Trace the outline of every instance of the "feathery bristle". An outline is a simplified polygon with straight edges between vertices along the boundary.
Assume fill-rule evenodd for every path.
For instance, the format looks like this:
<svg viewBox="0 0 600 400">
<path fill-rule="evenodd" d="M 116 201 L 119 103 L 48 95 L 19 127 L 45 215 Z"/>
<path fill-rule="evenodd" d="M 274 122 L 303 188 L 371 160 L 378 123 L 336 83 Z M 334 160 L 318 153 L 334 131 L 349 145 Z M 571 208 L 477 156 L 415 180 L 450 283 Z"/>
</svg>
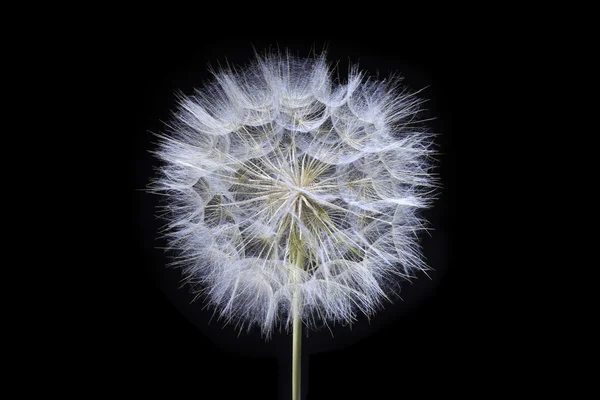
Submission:
<svg viewBox="0 0 600 400">
<path fill-rule="evenodd" d="M 323 56 L 307 59 L 268 53 L 241 71 L 223 70 L 215 73 L 215 80 L 191 96 L 182 96 L 167 134 L 161 136 L 157 155 L 164 163 L 150 190 L 166 194 L 165 213 L 167 237 L 179 256 L 174 263 L 182 269 L 188 283 L 201 292 L 223 320 L 235 323 L 241 330 L 258 324 L 268 337 L 276 325 L 290 327 L 294 292 L 300 291 L 302 320 L 311 327 L 328 321 L 346 323 L 355 320 L 357 310 L 371 316 L 382 304 L 399 279 L 409 279 L 426 269 L 416 235 L 426 227 L 417 210 L 430 205 L 436 185 L 432 172 L 433 136 L 418 124 L 422 100 L 401 88 L 399 80 L 384 82 L 368 79 L 353 66 L 346 84 L 332 80 L 333 72 Z M 291 259 L 302 254 L 300 265 Z"/>
</svg>

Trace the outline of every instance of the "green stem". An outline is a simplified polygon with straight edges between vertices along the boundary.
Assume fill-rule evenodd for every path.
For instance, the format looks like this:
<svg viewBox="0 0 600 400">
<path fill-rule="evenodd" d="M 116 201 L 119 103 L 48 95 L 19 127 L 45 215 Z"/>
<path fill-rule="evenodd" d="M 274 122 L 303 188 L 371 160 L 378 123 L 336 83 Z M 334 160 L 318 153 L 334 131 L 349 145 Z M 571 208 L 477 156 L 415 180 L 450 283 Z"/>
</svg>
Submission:
<svg viewBox="0 0 600 400">
<path fill-rule="evenodd" d="M 302 320 L 300 314 L 296 313 L 293 320 L 293 335 L 292 358 L 292 400 L 300 400 L 301 385 L 301 350 L 302 328 Z"/>
<path fill-rule="evenodd" d="M 292 328 L 293 332 L 292 342 L 292 400 L 301 400 L 301 354 L 302 326 L 302 299 L 300 290 L 296 289 L 293 296 L 293 303 L 292 312 L 294 313 L 293 318 L 293 324 Z M 298 268 L 302 268 L 304 263 L 304 253 L 298 248 L 292 261 Z M 294 274 L 292 274 L 297 282 L 301 279 Z"/>
</svg>

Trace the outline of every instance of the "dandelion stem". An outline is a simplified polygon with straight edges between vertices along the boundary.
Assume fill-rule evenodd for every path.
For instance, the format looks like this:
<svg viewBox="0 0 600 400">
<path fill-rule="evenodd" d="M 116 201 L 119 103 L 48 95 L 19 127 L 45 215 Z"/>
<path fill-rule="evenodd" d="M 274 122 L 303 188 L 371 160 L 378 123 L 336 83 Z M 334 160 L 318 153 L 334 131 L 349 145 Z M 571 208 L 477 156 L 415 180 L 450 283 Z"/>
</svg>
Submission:
<svg viewBox="0 0 600 400">
<path fill-rule="evenodd" d="M 292 400 L 300 400 L 301 388 L 301 354 L 302 326 L 302 300 L 300 291 L 297 287 L 294 292 L 293 299 L 294 304 L 292 308 L 293 312 L 292 341 Z M 291 260 L 296 267 L 303 268 L 304 258 L 302 250 L 298 247 L 293 253 L 293 260 Z M 296 282 L 300 281 L 298 271 L 291 275 L 294 276 Z"/>
<path fill-rule="evenodd" d="M 293 320 L 293 328 L 292 369 L 292 400 L 300 400 L 301 367 L 301 350 L 302 328 L 302 321 L 299 313 L 295 313 Z"/>
</svg>

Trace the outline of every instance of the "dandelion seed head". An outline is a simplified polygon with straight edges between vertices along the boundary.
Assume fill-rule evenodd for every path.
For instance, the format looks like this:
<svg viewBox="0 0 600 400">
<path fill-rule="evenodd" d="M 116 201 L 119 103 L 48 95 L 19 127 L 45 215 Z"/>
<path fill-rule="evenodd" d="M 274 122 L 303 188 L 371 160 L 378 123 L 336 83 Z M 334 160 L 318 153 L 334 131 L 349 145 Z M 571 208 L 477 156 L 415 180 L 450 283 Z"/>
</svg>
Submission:
<svg viewBox="0 0 600 400">
<path fill-rule="evenodd" d="M 275 327 L 290 327 L 293 310 L 300 313 L 305 324 L 314 327 L 327 322 L 346 323 L 355 320 L 358 312 L 373 315 L 394 290 L 398 282 L 427 269 L 419 245 L 419 232 L 427 226 L 418 211 L 431 205 L 437 182 L 432 172 L 433 136 L 421 125 L 419 115 L 423 100 L 401 86 L 398 79 L 378 81 L 351 67 L 347 81 L 339 83 L 324 56 L 301 58 L 268 52 L 243 69 L 220 69 L 205 87 L 188 96 L 181 95 L 167 132 L 161 135 L 157 156 L 163 161 L 160 172 L 149 188 L 164 195 L 165 234 L 177 255 L 174 264 L 181 267 L 187 283 L 206 298 L 220 318 L 242 329 L 258 325 L 267 337 Z M 300 306 L 294 310 L 294 298 L 300 299 Z"/>
</svg>

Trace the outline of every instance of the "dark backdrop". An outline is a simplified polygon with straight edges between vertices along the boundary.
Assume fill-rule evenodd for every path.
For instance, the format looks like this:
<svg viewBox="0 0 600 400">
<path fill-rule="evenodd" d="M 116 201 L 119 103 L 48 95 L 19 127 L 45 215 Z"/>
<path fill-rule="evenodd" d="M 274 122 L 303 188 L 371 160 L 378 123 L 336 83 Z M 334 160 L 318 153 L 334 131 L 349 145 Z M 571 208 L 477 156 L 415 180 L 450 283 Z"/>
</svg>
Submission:
<svg viewBox="0 0 600 400">
<path fill-rule="evenodd" d="M 369 321 L 362 317 L 351 329 L 336 326 L 333 338 L 328 330 L 313 332 L 303 338 L 303 387 L 308 399 L 402 398 L 406 390 L 418 390 L 422 395 L 456 386 L 470 388 L 470 377 L 478 371 L 479 352 L 491 344 L 480 346 L 478 338 L 483 334 L 474 289 L 478 285 L 474 252 L 465 251 L 465 239 L 460 219 L 466 207 L 459 207 L 459 199 L 468 201 L 459 191 L 459 178 L 465 167 L 462 161 L 466 145 L 475 136 L 468 115 L 477 100 L 468 94 L 476 67 L 467 61 L 463 45 L 442 32 L 429 38 L 418 34 L 410 41 L 391 36 L 384 40 L 351 39 L 274 39 L 254 38 L 231 40 L 199 34 L 197 40 L 178 41 L 173 34 L 141 32 L 134 34 L 121 59 L 119 73 L 124 82 L 122 96 L 129 106 L 123 118 L 132 128 L 125 133 L 130 150 L 129 192 L 131 211 L 131 258 L 119 273 L 126 295 L 119 303 L 119 322 L 113 327 L 119 356 L 113 363 L 125 372 L 124 380 L 135 394 L 188 390 L 193 398 L 249 398 L 272 399 L 289 397 L 291 336 L 276 332 L 271 341 L 265 342 L 257 331 L 241 334 L 215 320 L 209 322 L 212 311 L 204 309 L 202 302 L 190 303 L 193 296 L 186 288 L 179 289 L 180 272 L 164 267 L 168 260 L 160 247 L 165 246 L 155 233 L 162 223 L 154 217 L 157 198 L 140 190 L 146 186 L 157 164 L 149 152 L 154 148 L 152 132 L 160 132 L 176 105 L 175 90 L 188 94 L 210 77 L 206 67 L 219 63 L 244 64 L 253 56 L 253 47 L 260 51 L 269 47 L 289 48 L 295 54 L 308 55 L 313 47 L 319 51 L 326 45 L 329 61 L 338 61 L 342 78 L 350 63 L 359 63 L 361 69 L 382 77 L 397 73 L 404 77 L 404 84 L 414 91 L 424 88 L 420 96 L 428 98 L 426 116 L 435 117 L 429 124 L 439 135 L 436 140 L 440 150 L 438 172 L 444 186 L 434 207 L 424 212 L 434 230 L 421 238 L 428 264 L 436 270 L 402 287 L 402 299 L 388 306 Z"/>
</svg>

